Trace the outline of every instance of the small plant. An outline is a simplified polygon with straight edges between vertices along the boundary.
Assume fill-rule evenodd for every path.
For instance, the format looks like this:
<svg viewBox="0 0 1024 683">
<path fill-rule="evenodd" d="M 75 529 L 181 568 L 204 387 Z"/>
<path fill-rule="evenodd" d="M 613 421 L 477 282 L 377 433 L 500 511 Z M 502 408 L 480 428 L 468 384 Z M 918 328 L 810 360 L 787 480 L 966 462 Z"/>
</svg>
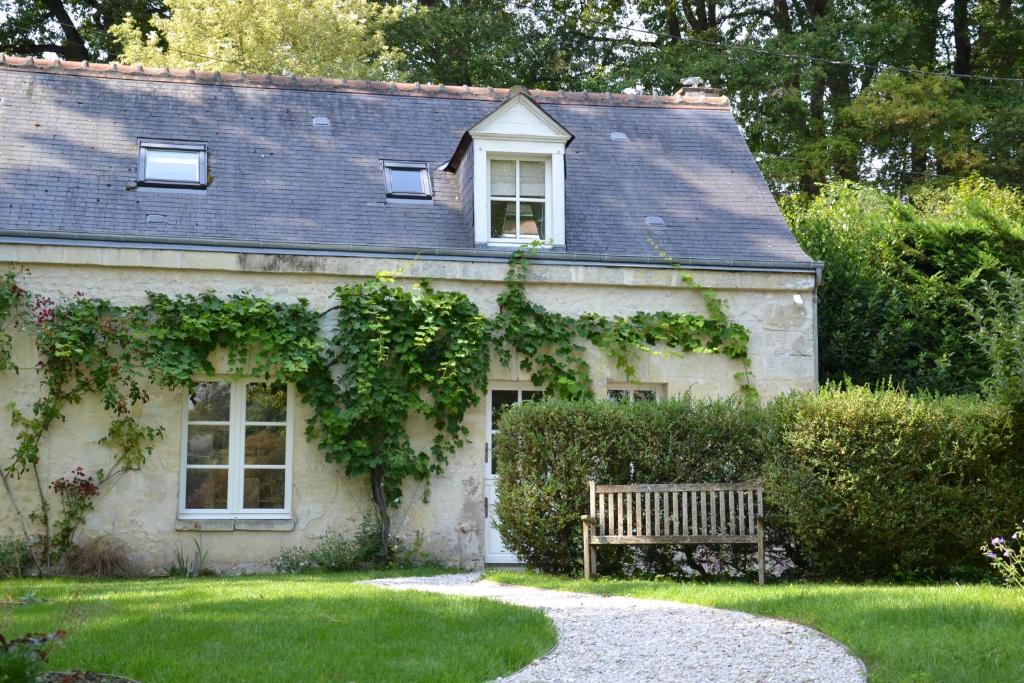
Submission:
<svg viewBox="0 0 1024 683">
<path fill-rule="evenodd" d="M 1003 537 L 995 537 L 987 544 L 981 547 L 983 554 L 991 560 L 991 565 L 1000 575 L 1007 586 L 1024 589 L 1024 519 L 1016 527 L 1009 540 Z"/>
<path fill-rule="evenodd" d="M 283 550 L 275 562 L 277 571 L 283 573 L 298 573 L 318 571 L 335 572 L 374 567 L 405 567 L 423 564 L 423 556 L 421 552 L 422 540 L 419 533 L 411 546 L 392 536 L 386 558 L 380 553 L 380 524 L 374 512 L 367 512 L 354 538 L 350 539 L 336 531 L 330 529 L 319 537 L 315 546 L 307 549 L 298 546 Z"/>
<path fill-rule="evenodd" d="M 184 578 L 196 578 L 204 574 L 208 550 L 204 549 L 199 538 L 193 538 L 194 548 L 191 557 L 180 545 L 175 547 L 175 563 L 168 571 L 169 576 Z"/>
<path fill-rule="evenodd" d="M 0 578 L 19 578 L 24 576 L 25 570 L 31 566 L 32 562 L 31 552 L 26 543 L 19 539 L 8 539 L 0 538 Z"/>
<path fill-rule="evenodd" d="M 78 547 L 72 554 L 72 563 L 74 571 L 81 575 L 101 578 L 108 577 L 126 577 L 135 574 L 136 569 L 124 545 L 119 541 L 109 538 L 98 538 Z"/>
<path fill-rule="evenodd" d="M 43 662 L 47 660 L 49 644 L 63 640 L 64 634 L 62 630 L 51 633 L 42 633 L 30 634 L 18 639 L 8 640 L 0 633 L 0 682 L 7 683 L 33 683 L 41 671 Z"/>
<path fill-rule="evenodd" d="M 100 494 L 100 489 L 93 476 L 86 474 L 82 467 L 78 466 L 71 473 L 71 477 L 61 477 L 49 483 L 51 490 L 57 495 L 61 505 L 62 515 L 56 524 L 56 533 L 53 538 L 54 549 L 59 555 L 59 566 L 63 566 L 73 546 L 74 536 L 77 530 L 84 520 L 87 513 L 93 509 L 94 504 L 93 499 Z"/>
</svg>

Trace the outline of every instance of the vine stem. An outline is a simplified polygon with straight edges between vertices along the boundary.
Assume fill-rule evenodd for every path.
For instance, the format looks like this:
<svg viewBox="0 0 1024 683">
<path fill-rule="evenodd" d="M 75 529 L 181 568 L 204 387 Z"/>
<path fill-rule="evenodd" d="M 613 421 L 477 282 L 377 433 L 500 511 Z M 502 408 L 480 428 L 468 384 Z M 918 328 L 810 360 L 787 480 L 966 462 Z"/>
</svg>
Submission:
<svg viewBox="0 0 1024 683">
<path fill-rule="evenodd" d="M 17 517 L 22 530 L 26 545 L 37 568 L 42 572 L 42 567 L 38 556 L 33 546 L 24 515 L 21 511 L 14 496 L 13 490 L 9 482 L 9 477 L 5 469 L 0 469 L 0 477 L 13 509 Z"/>
</svg>

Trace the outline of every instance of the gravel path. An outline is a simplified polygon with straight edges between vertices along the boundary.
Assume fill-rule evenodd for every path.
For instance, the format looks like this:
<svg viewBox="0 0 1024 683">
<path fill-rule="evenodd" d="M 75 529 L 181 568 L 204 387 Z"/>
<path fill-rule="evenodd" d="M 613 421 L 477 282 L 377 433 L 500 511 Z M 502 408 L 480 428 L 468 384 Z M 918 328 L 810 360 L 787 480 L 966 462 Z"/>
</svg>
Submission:
<svg viewBox="0 0 1024 683">
<path fill-rule="evenodd" d="M 556 591 L 500 584 L 484 580 L 476 573 L 438 576 L 372 580 L 367 583 L 393 589 L 426 591 L 463 596 L 490 598 L 544 610 L 557 627 L 558 642 L 554 650 L 513 675 L 499 680 L 508 683 L 580 681 L 669 682 L 697 681 L 760 682 L 799 682 L 861 683 L 867 679 L 863 663 L 839 643 L 810 628 L 782 620 L 672 602 Z"/>
</svg>

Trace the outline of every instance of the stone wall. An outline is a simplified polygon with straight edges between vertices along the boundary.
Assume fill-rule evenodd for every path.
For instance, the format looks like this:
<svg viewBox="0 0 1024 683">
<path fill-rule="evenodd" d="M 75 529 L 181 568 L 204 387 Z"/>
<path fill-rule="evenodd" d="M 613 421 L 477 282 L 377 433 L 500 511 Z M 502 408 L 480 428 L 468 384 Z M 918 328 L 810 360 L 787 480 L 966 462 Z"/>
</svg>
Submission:
<svg viewBox="0 0 1024 683">
<path fill-rule="evenodd" d="M 0 245 L 0 268 L 23 266 L 31 271 L 22 278 L 28 289 L 53 296 L 78 291 L 122 304 L 144 303 L 146 290 L 175 294 L 211 289 L 223 294 L 245 290 L 291 302 L 305 296 L 317 309 L 328 309 L 333 288 L 385 270 L 400 271 L 409 282 L 429 277 L 437 288 L 466 292 L 487 315 L 494 314 L 507 264 L 449 259 L 405 259 L 363 256 L 279 256 L 177 250 L 24 245 Z M 215 531 L 225 523 L 194 523 L 177 520 L 178 485 L 183 433 L 184 395 L 154 389 L 151 402 L 139 410 L 144 423 L 166 426 L 166 433 L 141 471 L 127 473 L 99 498 L 82 537 L 114 535 L 125 543 L 140 566 L 154 570 L 171 565 L 175 546 L 189 547 L 199 532 L 214 568 L 248 570 L 263 568 L 284 547 L 312 544 L 327 528 L 351 534 L 370 507 L 368 482 L 346 478 L 338 467 L 327 463 L 304 438 L 303 427 L 309 411 L 300 402 L 293 431 L 293 519 L 288 522 L 226 524 L 235 530 Z M 791 389 L 812 390 L 816 385 L 814 273 L 692 271 L 698 282 L 715 288 L 728 302 L 730 317 L 750 329 L 754 383 L 764 399 Z M 483 446 L 486 435 L 484 402 L 466 415 L 471 439 L 452 459 L 444 474 L 432 480 L 429 502 L 423 503 L 423 485 L 409 484 L 403 507 L 392 515 L 395 534 L 408 539 L 420 533 L 425 551 L 448 563 L 465 567 L 479 566 L 483 555 Z M 625 315 L 640 310 L 703 311 L 700 297 L 679 286 L 679 273 L 667 268 L 536 264 L 531 270 L 529 297 L 550 309 L 575 316 L 586 311 Z M 52 481 L 79 464 L 91 471 L 109 464 L 110 453 L 96 443 L 109 425 L 109 416 L 95 399 L 69 409 L 66 420 L 45 437 L 41 467 L 43 482 Z M 691 354 L 681 357 L 646 356 L 639 361 L 637 382 L 659 384 L 668 396 L 690 391 L 699 396 L 723 396 L 735 392 L 738 364 L 718 355 Z M 16 338 L 15 357 L 21 373 L 0 376 L 0 402 L 27 409 L 38 394 L 34 351 L 28 339 Z M 596 352 L 588 351 L 596 393 L 602 396 L 607 383 L 627 379 Z M 0 534 L 13 534 L 19 529 L 6 493 L 0 505 Z M 492 362 L 492 380 L 528 383 L 514 361 L 509 369 Z M 13 449 L 15 432 L 6 418 L 0 421 L 0 450 Z M 32 508 L 28 479 L 14 483 L 23 510 Z M 410 425 L 415 440 L 425 444 L 431 435 L 422 423 Z"/>
</svg>

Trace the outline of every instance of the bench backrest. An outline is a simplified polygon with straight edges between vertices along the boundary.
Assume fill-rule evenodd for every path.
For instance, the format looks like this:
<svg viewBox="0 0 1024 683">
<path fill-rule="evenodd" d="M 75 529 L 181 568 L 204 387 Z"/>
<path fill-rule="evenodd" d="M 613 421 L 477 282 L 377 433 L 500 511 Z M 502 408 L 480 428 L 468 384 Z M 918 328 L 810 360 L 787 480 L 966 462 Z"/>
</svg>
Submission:
<svg viewBox="0 0 1024 683">
<path fill-rule="evenodd" d="M 712 483 L 600 485 L 590 481 L 590 511 L 592 542 L 600 544 L 673 543 L 757 543 L 757 521 L 763 514 L 763 489 L 759 482 L 733 483 Z"/>
</svg>

